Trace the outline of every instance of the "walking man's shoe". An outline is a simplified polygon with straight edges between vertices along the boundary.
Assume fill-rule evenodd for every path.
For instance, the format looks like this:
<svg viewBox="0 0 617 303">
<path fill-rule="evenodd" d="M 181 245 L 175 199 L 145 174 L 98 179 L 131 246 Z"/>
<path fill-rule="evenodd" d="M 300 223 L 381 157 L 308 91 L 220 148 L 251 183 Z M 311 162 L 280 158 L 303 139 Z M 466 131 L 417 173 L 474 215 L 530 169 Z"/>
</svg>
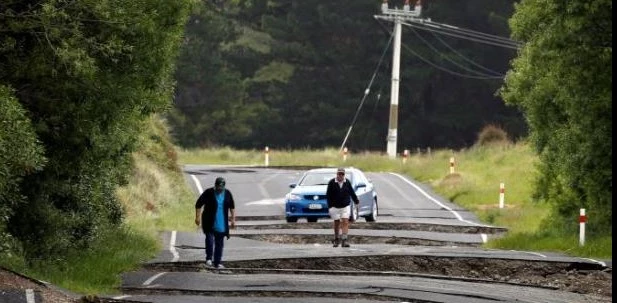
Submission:
<svg viewBox="0 0 617 303">
<path fill-rule="evenodd" d="M 348 243 L 347 239 L 343 239 L 342 241 L 342 245 L 340 246 L 345 247 L 350 247 L 349 243 Z"/>
<path fill-rule="evenodd" d="M 338 247 L 339 245 L 339 238 L 335 238 L 332 240 L 333 246 L 334 247 Z"/>
</svg>

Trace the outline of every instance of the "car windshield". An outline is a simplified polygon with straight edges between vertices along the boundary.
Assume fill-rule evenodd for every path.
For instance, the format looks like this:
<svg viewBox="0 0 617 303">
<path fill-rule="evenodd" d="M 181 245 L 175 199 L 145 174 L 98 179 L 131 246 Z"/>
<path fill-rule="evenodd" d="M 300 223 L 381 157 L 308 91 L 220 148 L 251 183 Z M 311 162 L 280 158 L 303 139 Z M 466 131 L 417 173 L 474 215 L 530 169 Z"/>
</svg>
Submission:
<svg viewBox="0 0 617 303">
<path fill-rule="evenodd" d="M 299 183 L 299 186 L 308 186 L 327 185 L 330 180 L 336 176 L 336 171 L 330 172 L 310 172 L 305 175 Z M 350 171 L 344 176 L 348 179 L 353 182 L 353 177 Z"/>
<path fill-rule="evenodd" d="M 327 185 L 329 181 L 330 180 L 335 177 L 335 172 L 310 172 L 312 173 L 307 173 L 302 179 L 299 184 L 301 186 Z"/>
</svg>

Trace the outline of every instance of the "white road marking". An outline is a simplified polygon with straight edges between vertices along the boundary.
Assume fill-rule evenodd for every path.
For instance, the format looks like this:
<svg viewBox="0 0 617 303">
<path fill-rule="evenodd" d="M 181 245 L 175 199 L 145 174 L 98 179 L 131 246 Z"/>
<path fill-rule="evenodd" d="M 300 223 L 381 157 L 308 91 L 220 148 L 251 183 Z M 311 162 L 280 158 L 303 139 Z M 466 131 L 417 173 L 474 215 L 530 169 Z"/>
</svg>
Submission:
<svg viewBox="0 0 617 303">
<path fill-rule="evenodd" d="M 244 205 L 281 205 L 285 204 L 285 198 L 280 198 L 276 199 L 265 199 L 249 202 Z"/>
<path fill-rule="evenodd" d="M 268 192 L 265 188 L 265 184 L 271 180 L 279 175 L 281 173 L 274 173 L 266 178 L 260 182 L 259 182 L 258 186 L 261 193 L 264 198 L 268 199 L 270 198 L 270 194 Z"/>
<path fill-rule="evenodd" d="M 449 207 L 432 197 L 417 185 L 411 182 L 399 174 L 390 172 L 390 174 L 397 176 L 405 182 L 409 184 L 430 200 L 438 205 L 443 208 L 444 208 L 449 211 L 460 221 L 474 225 L 479 226 L 488 226 L 486 225 L 480 224 L 470 221 L 463 219 L 461 215 L 457 212 L 453 210 Z"/>
<path fill-rule="evenodd" d="M 171 232 L 171 236 L 170 241 L 169 248 L 173 256 L 172 262 L 174 262 L 178 261 L 179 257 L 179 255 L 175 247 L 175 246 L 177 231 L 175 231 L 175 230 Z"/>
<path fill-rule="evenodd" d="M 120 300 L 125 299 L 131 297 L 131 295 L 121 295 L 119 296 L 114 297 L 111 299 Z"/>
<path fill-rule="evenodd" d="M 146 286 L 150 285 L 154 280 L 155 280 L 165 274 L 166 274 L 166 272 L 162 272 L 153 276 L 148 279 L 141 285 Z"/>
<path fill-rule="evenodd" d="M 547 256 L 543 254 L 535 252 L 525 251 L 509 250 L 515 252 L 519 252 L 526 253 L 538 256 L 545 258 L 547 258 Z"/>
<path fill-rule="evenodd" d="M 191 175 L 191 177 L 194 181 L 198 190 L 198 191 L 200 195 L 203 191 L 203 189 L 199 181 L 196 176 L 191 174 L 190 177 Z"/>
<path fill-rule="evenodd" d="M 581 258 L 583 259 L 591 261 L 599 264 L 603 266 L 604 267 L 606 267 L 606 263 L 604 262 L 593 259 L 587 258 Z"/>
<path fill-rule="evenodd" d="M 26 298 L 27 303 L 35 303 L 35 297 L 34 290 L 32 289 L 27 289 L 25 290 Z"/>
</svg>

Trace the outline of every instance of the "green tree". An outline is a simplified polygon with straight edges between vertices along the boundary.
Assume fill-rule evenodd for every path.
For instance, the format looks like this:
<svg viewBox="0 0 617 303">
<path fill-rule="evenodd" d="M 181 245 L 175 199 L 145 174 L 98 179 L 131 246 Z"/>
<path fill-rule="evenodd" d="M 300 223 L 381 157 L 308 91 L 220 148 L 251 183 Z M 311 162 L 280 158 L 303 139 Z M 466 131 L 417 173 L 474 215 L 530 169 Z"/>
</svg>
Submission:
<svg viewBox="0 0 617 303">
<path fill-rule="evenodd" d="M 380 3 L 372 0 L 339 1 L 329 2 L 310 0 L 239 0 L 225 2 L 217 1 L 218 6 L 204 5 L 205 10 L 194 12 L 193 21 L 188 24 L 181 60 L 182 67 L 177 72 L 179 87 L 176 98 L 177 110 L 170 121 L 181 145 L 231 145 L 237 147 L 260 148 L 266 145 L 273 147 L 309 147 L 338 146 L 343 139 L 390 37 L 391 23 L 375 20 L 374 15 L 379 13 Z M 405 27 L 403 33 L 400 104 L 399 109 L 399 146 L 462 147 L 472 145 L 479 130 L 487 124 L 501 125 L 515 140 L 525 134 L 525 125 L 519 111 L 506 105 L 495 93 L 502 84 L 502 75 L 516 51 L 434 34 Z M 513 12 L 513 1 L 475 0 L 449 3 L 429 2 L 424 4 L 424 16 L 440 22 L 501 36 L 509 35 L 507 20 Z M 348 141 L 351 149 L 384 150 L 389 114 L 391 47 L 387 52 Z M 459 56 L 496 71 L 497 79 L 485 80 L 461 77 L 436 68 L 417 57 L 414 52 L 436 65 L 467 74 L 444 58 L 478 69 Z M 404 1 L 390 1 L 390 5 L 401 7 Z"/>
<path fill-rule="evenodd" d="M 586 208 L 589 216 L 589 230 L 611 232 L 612 228 L 612 25 L 612 0 L 572 1 L 548 0 L 544 1 L 522 1 L 516 7 L 516 12 L 510 21 L 514 39 L 526 42 L 524 47 L 514 62 L 501 93 L 507 102 L 522 109 L 531 129 L 531 138 L 541 158 L 540 173 L 536 188 L 537 197 L 554 204 L 554 215 L 548 223 L 556 230 L 575 231 L 579 208 Z"/>
<path fill-rule="evenodd" d="M 121 224 L 122 210 L 113 191 L 127 179 L 130 165 L 130 154 L 135 148 L 135 139 L 144 120 L 153 113 L 165 111 L 170 105 L 174 82 L 172 76 L 175 59 L 191 4 L 190 0 L 181 1 L 151 0 L 122 1 L 118 0 L 104 1 L 93 0 L 77 1 L 62 0 L 22 1 L 9 0 L 0 2 L 0 80 L 15 88 L 15 96 L 32 122 L 36 135 L 43 145 L 48 162 L 43 170 L 26 176 L 20 184 L 21 191 L 26 197 L 25 202 L 18 205 L 10 218 L 9 231 L 23 243 L 29 257 L 60 256 L 67 248 L 87 246 L 104 227 Z"/>
<path fill-rule="evenodd" d="M 24 176 L 28 175 L 40 170 L 44 166 L 43 147 L 37 138 L 30 121 L 26 116 L 26 112 L 14 96 L 12 90 L 5 86 L 0 85 L 0 255 L 16 249 L 16 244 L 12 236 L 7 231 L 8 218 L 13 215 L 17 206 L 26 202 L 25 197 L 20 190 L 19 186 Z"/>
</svg>

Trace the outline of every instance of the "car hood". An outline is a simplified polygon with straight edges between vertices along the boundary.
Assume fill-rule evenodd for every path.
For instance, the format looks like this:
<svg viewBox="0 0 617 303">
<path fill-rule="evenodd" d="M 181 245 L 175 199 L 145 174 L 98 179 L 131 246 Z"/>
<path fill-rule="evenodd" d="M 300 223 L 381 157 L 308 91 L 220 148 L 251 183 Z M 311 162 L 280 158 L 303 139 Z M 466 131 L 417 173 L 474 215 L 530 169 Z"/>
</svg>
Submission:
<svg viewBox="0 0 617 303">
<path fill-rule="evenodd" d="M 327 185 L 319 185 L 315 186 L 299 186 L 294 188 L 291 192 L 291 194 L 301 195 L 314 194 L 319 194 L 323 195 L 326 193 L 327 189 Z"/>
</svg>

